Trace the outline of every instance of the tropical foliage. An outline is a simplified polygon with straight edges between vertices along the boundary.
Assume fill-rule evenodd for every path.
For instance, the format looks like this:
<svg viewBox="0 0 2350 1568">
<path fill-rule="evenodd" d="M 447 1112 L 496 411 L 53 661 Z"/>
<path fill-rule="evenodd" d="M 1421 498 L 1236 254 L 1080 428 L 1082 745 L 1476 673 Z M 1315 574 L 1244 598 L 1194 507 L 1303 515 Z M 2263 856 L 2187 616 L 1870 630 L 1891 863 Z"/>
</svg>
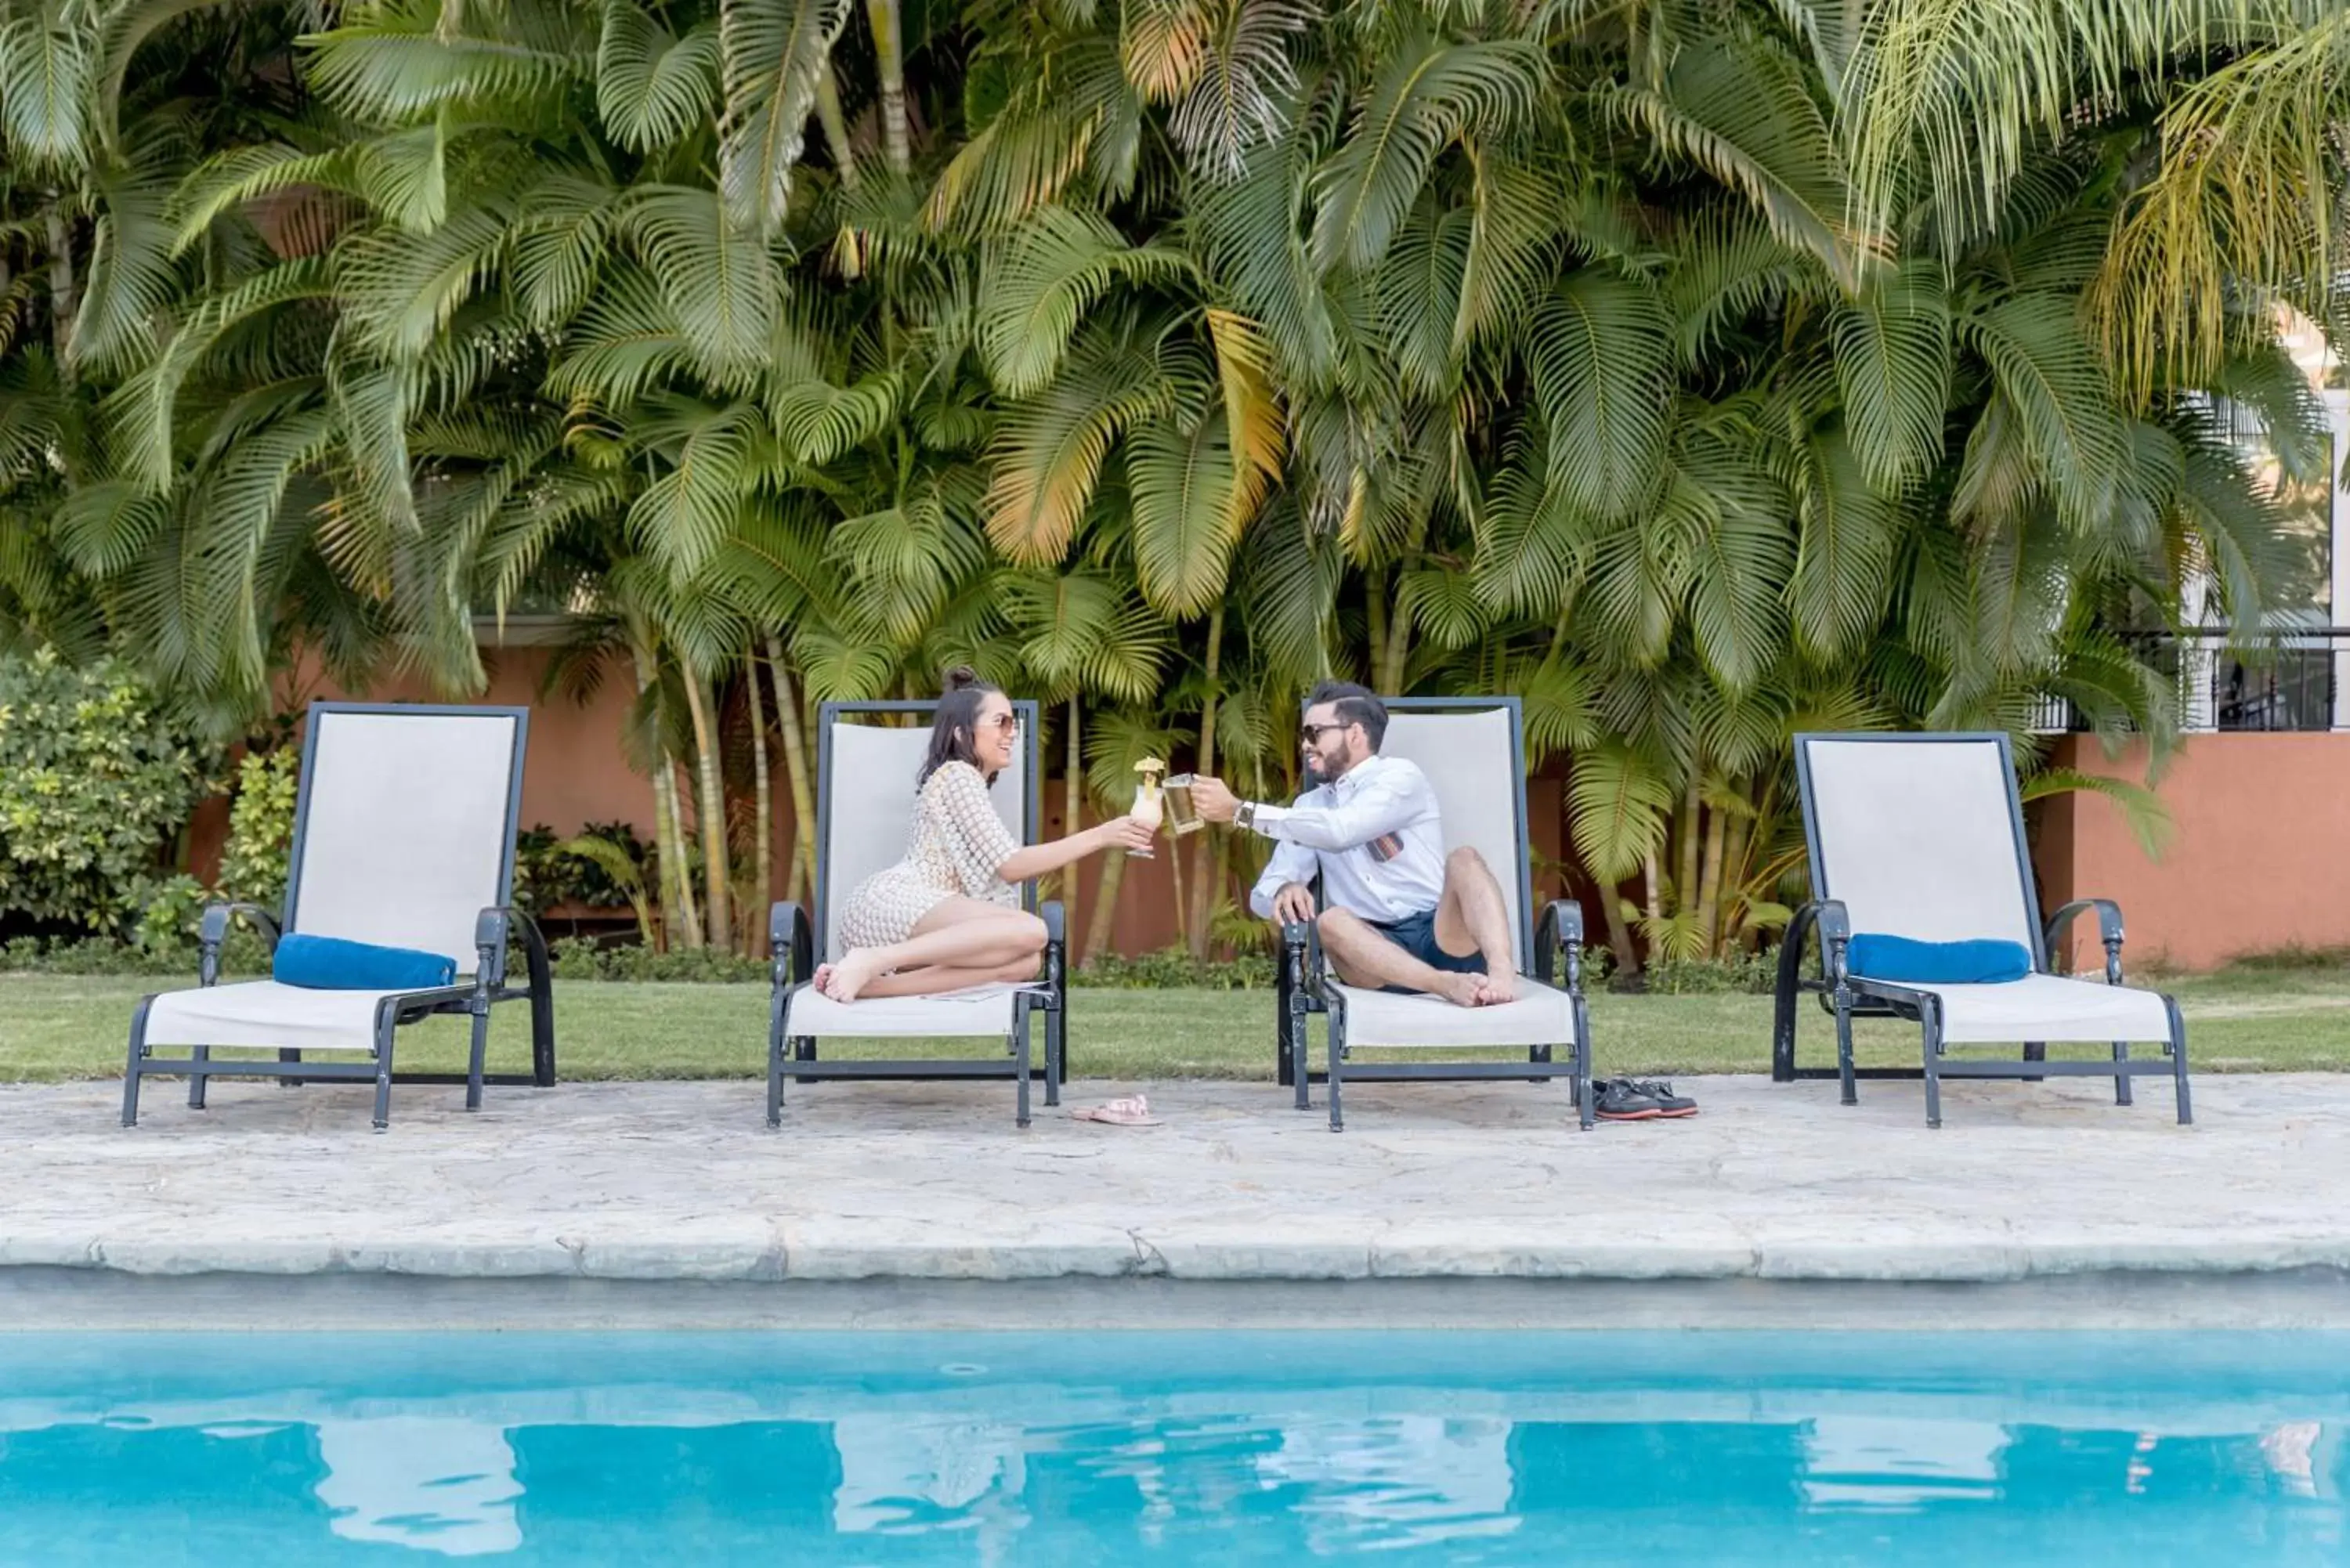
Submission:
<svg viewBox="0 0 2350 1568">
<path fill-rule="evenodd" d="M 318 667 L 347 681 L 404 667 L 459 692 L 483 681 L 475 617 L 560 611 L 575 640 L 563 680 L 633 682 L 633 758 L 656 780 L 661 912 L 671 942 L 748 946 L 783 788 L 810 868 L 810 703 L 924 691 L 956 659 L 1048 703 L 1067 811 L 1119 799 L 1136 756 L 1178 750 L 1261 791 L 1286 784 L 1296 693 L 1326 672 L 1402 690 L 1519 692 L 1536 758 L 1566 753 L 1575 858 L 1599 886 L 1620 960 L 1736 950 L 1773 927 L 1801 845 L 1788 801 L 1787 736 L 1801 727 L 1970 724 L 2028 733 L 2052 701 L 2099 730 L 2168 732 L 2173 688 L 2128 634 L 2174 623 L 2194 581 L 2221 616 L 2253 624 L 2278 573 L 2278 512 L 2225 437 L 2223 406 L 2255 412 L 2290 479 L 2324 464 L 2313 395 L 2279 343 L 2286 311 L 2337 325 L 2350 19 L 2315 0 L 392 0 L 330 5 L 1 0 L 0 622 L 79 658 L 119 648 L 230 732 L 272 706 L 274 676 Z M 1181 896 L 1195 952 L 1229 931 L 1232 845 L 1201 835 Z"/>
</svg>

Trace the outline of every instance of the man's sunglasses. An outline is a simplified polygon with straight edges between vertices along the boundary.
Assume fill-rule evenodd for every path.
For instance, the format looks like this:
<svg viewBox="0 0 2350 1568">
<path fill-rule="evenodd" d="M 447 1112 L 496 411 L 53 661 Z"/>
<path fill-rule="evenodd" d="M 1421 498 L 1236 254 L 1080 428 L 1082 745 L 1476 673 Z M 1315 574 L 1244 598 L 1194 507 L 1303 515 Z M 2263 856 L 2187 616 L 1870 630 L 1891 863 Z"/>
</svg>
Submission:
<svg viewBox="0 0 2350 1568">
<path fill-rule="evenodd" d="M 1302 746 L 1310 749 L 1317 744 L 1322 734 L 1334 731 L 1342 732 L 1351 727 L 1351 721 L 1320 724 L 1305 724 L 1301 726 L 1299 739 Z"/>
</svg>

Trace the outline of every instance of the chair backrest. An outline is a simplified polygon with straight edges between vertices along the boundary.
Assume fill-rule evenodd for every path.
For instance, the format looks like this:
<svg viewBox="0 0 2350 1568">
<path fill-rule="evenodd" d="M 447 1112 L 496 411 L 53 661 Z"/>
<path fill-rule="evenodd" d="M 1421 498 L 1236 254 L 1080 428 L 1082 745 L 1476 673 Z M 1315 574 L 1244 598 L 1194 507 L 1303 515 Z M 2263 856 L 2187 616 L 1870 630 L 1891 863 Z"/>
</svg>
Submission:
<svg viewBox="0 0 2350 1568">
<path fill-rule="evenodd" d="M 529 710 L 518 707 L 451 707 L 315 702 L 308 711 L 283 924 L 285 929 L 446 954 L 468 973 L 475 967 L 474 928 L 481 909 L 509 902 Z"/>
<path fill-rule="evenodd" d="M 2009 739 L 2002 733 L 1812 733 L 1797 735 L 1795 744 L 1814 896 L 1843 901 L 1856 930 L 1938 941 L 1993 938 L 2022 942 L 2044 969 L 2037 906 Z"/>
<path fill-rule="evenodd" d="M 1446 848 L 1467 846 L 1478 850 L 1501 887 L 1516 941 L 1521 969 L 1531 963 L 1532 929 L 1531 857 L 1526 827 L 1525 779 L 1520 701 L 1515 698 L 1382 698 L 1390 716 L 1380 754 L 1411 761 L 1428 776 L 1439 800 Z"/>
<path fill-rule="evenodd" d="M 815 924 L 820 959 L 837 957 L 840 950 L 836 940 L 839 909 L 861 881 L 905 857 L 917 794 L 917 777 L 927 751 L 935 701 L 831 701 L 819 706 L 817 873 Z M 1035 842 L 1038 826 L 1037 708 L 1033 701 L 1014 701 L 1023 732 L 1010 767 L 997 778 L 991 792 L 997 812 L 1016 842 L 1024 846 Z M 917 722 L 903 728 L 868 722 L 885 715 L 908 715 Z M 1024 900 L 1034 907 L 1034 884 L 1024 889 Z"/>
</svg>

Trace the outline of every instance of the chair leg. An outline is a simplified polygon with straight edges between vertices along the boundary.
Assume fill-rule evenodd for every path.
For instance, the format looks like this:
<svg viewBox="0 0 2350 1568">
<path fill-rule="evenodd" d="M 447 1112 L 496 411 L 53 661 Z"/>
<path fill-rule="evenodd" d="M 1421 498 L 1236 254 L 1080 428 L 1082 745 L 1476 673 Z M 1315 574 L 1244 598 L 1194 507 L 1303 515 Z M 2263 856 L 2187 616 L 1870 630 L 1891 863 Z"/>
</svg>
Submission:
<svg viewBox="0 0 2350 1568">
<path fill-rule="evenodd" d="M 1065 1058 L 1066 998 L 1047 1014 L 1045 1028 L 1045 1104 L 1049 1109 L 1060 1106 Z"/>
<path fill-rule="evenodd" d="M 2131 1080 L 2127 1074 L 2118 1074 L 2116 1078 L 2116 1105 L 2121 1106 L 2132 1106 L 2134 1102 Z M 2117 1064 L 2126 1064 L 2129 1059 L 2129 1044 L 2126 1041 L 2115 1041 L 2112 1045 L 2113 1058 Z"/>
<path fill-rule="evenodd" d="M 153 997 L 141 1000 L 136 1008 L 130 1028 L 125 1075 L 121 1125 L 126 1127 L 136 1127 L 140 1085 L 146 1056 L 144 1037 Z"/>
<path fill-rule="evenodd" d="M 789 998 L 787 994 L 777 1010 L 771 1030 L 768 1057 L 768 1075 L 766 1097 L 766 1125 L 771 1128 L 779 1128 L 785 1102 L 785 1064 L 788 1041 L 788 1023 Z"/>
<path fill-rule="evenodd" d="M 1578 995 L 1571 1005 L 1576 1036 L 1574 1046 L 1575 1086 L 1580 1127 L 1586 1132 L 1592 1130 L 1596 1122 L 1596 1099 L 1593 1077 L 1593 1059 L 1587 1007 Z"/>
<path fill-rule="evenodd" d="M 1326 1082 L 1330 1131 L 1342 1132 L 1341 1086 L 1342 1064 L 1345 1054 L 1346 1020 L 1344 1007 L 1334 1003 L 1329 1012 L 1327 1044 L 1328 1066 Z M 1305 1074 L 1300 1072 L 1300 1089 L 1303 1094 Z"/>
<path fill-rule="evenodd" d="M 1031 1050 L 1029 1008 L 1024 997 L 1015 1002 L 1014 1032 L 1012 1043 L 1016 1072 L 1015 1120 L 1017 1127 L 1024 1129 L 1031 1126 Z"/>
<path fill-rule="evenodd" d="M 1849 994 L 1840 992 L 1835 998 L 1835 1025 L 1840 1082 L 1840 1104 L 1849 1106 L 1856 1106 L 1857 1100 Z"/>
<path fill-rule="evenodd" d="M 298 1064 L 302 1058 L 300 1050 L 296 1048 L 281 1048 L 278 1053 L 278 1060 L 283 1064 Z M 297 1088 L 302 1086 L 303 1081 L 299 1077 L 285 1076 L 275 1081 L 282 1088 Z"/>
<path fill-rule="evenodd" d="M 1941 1124 L 1940 1087 L 1939 1073 L 1939 1062 L 1942 1045 L 1939 1009 L 1929 1002 L 1923 1010 L 1921 1027 L 1924 1085 L 1928 1127 L 1939 1129 Z"/>
<path fill-rule="evenodd" d="M 489 1014 L 486 1002 L 481 1002 L 472 1018 L 469 1067 L 465 1098 L 465 1109 L 470 1112 L 479 1111 L 482 1104 L 489 1028 Z"/>
<path fill-rule="evenodd" d="M 190 1075 L 186 1102 L 190 1108 L 199 1110 L 206 1109 L 206 1096 L 209 1079 L 207 1075 L 199 1073 Z M 209 1062 L 209 1047 L 200 1045 L 192 1048 L 192 1058 L 200 1063 Z"/>
<path fill-rule="evenodd" d="M 1310 1109 L 1310 1064 L 1308 1059 L 1309 1033 L 1302 1008 L 1293 1008 L 1287 1020 L 1286 1058 L 1294 1088 L 1295 1108 L 1301 1111 Z"/>
<path fill-rule="evenodd" d="M 392 1073 L 394 1034 L 396 1027 L 395 1016 L 386 1008 L 380 1009 L 377 1030 L 377 1072 L 372 1125 L 375 1131 L 380 1133 L 388 1129 Z"/>
<path fill-rule="evenodd" d="M 2184 1020 L 2175 1001 L 2166 995 L 2164 999 L 2168 1020 L 2173 1067 L 2177 1117 L 2179 1126 L 2191 1125 L 2192 1117 Z"/>
</svg>

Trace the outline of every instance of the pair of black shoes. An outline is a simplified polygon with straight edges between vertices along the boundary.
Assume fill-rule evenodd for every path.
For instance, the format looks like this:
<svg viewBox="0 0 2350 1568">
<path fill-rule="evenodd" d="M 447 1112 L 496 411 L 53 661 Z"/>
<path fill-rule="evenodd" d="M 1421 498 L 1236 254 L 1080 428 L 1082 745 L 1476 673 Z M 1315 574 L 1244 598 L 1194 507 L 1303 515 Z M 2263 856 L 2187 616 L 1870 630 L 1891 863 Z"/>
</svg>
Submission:
<svg viewBox="0 0 2350 1568">
<path fill-rule="evenodd" d="M 1669 1081 L 1613 1078 L 1596 1085 L 1596 1113 L 1599 1119 L 1617 1121 L 1681 1118 L 1695 1115 L 1699 1107 L 1693 1099 L 1675 1095 Z"/>
</svg>

